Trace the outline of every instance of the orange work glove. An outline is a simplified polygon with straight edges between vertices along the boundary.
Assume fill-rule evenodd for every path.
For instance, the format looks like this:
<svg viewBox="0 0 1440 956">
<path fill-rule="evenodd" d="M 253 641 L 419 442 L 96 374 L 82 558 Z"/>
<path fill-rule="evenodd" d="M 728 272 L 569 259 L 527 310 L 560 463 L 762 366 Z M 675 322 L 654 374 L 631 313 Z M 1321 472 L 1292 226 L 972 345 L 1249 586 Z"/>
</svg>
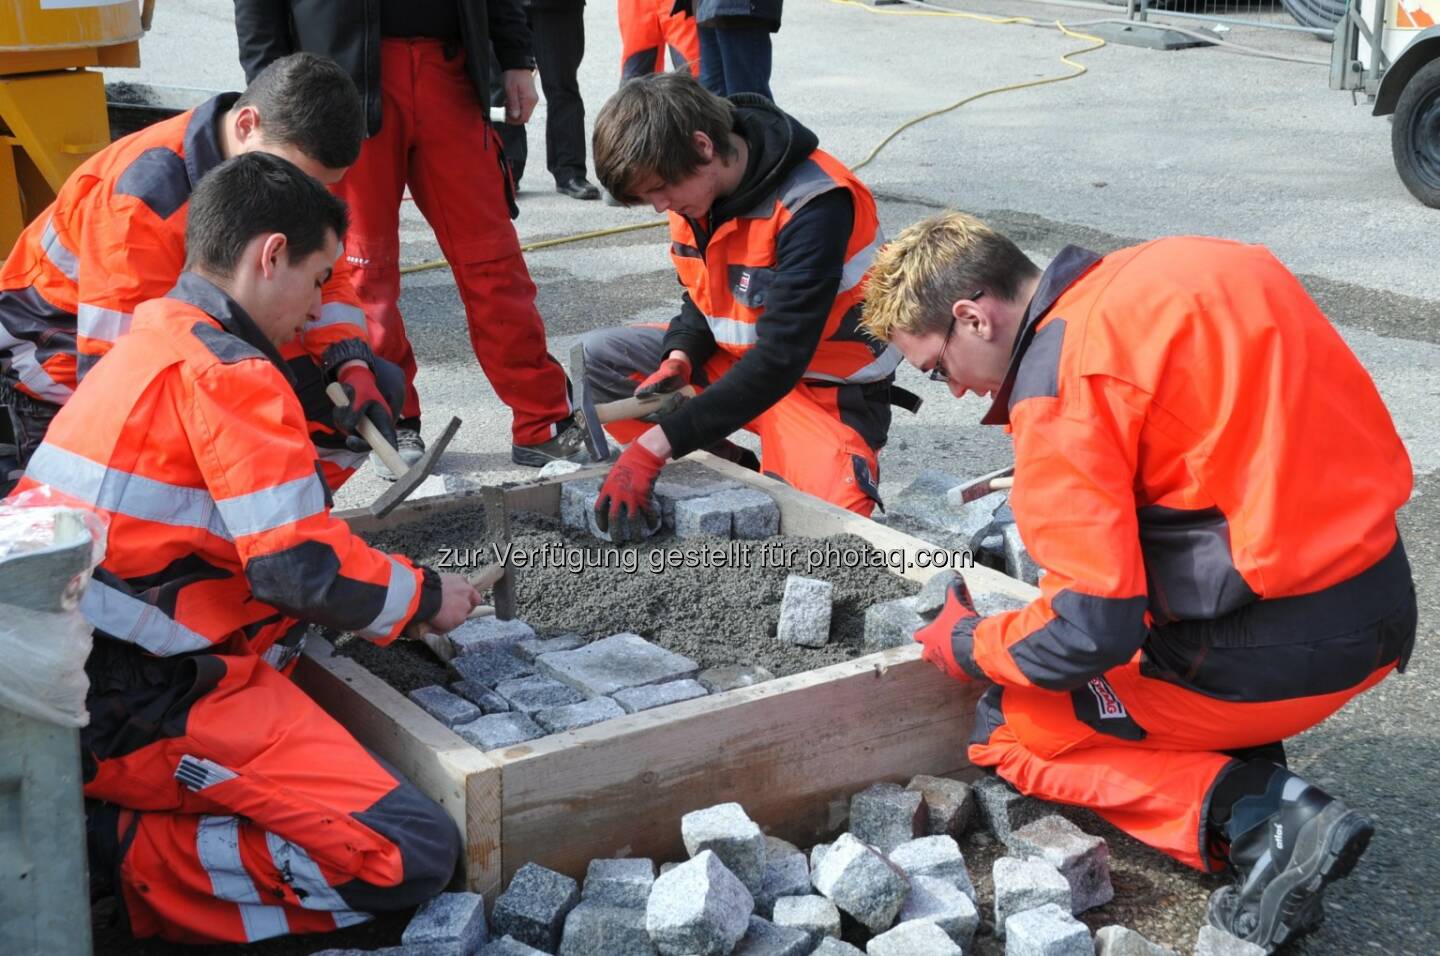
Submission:
<svg viewBox="0 0 1440 956">
<path fill-rule="evenodd" d="M 690 360 L 682 355 L 665 359 L 656 370 L 638 385 L 633 396 L 642 398 L 655 394 L 675 392 L 691 382 L 692 366 Z"/>
<path fill-rule="evenodd" d="M 912 637 L 925 648 L 921 657 L 952 678 L 963 681 L 974 679 L 959 664 L 953 651 L 953 639 L 957 630 L 963 628 L 970 632 L 979 619 L 964 581 L 960 580 L 951 584 L 947 592 L 945 604 L 934 621 L 917 630 Z"/>
<path fill-rule="evenodd" d="M 653 527 L 658 523 L 659 517 L 653 497 L 653 486 L 665 462 L 636 441 L 627 447 L 611 469 L 601 489 L 594 508 L 596 523 L 600 530 L 609 534 L 612 540 L 618 543 L 630 538 L 637 541 L 645 537 L 641 525 Z"/>
</svg>

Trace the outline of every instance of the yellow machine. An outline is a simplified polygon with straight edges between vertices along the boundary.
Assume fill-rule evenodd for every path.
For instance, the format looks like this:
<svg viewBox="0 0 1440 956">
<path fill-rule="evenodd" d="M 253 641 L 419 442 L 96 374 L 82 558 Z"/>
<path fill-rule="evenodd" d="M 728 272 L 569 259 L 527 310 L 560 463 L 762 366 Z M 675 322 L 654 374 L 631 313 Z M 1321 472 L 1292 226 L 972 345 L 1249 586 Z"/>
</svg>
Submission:
<svg viewBox="0 0 1440 956">
<path fill-rule="evenodd" d="M 70 173 L 110 141 L 102 75 L 90 67 L 139 66 L 139 40 L 142 34 L 142 4 L 134 0 L 8 0 L 0 5 L 0 252 L 9 250 L 26 222 L 46 207 Z M 153 0 L 145 0 L 146 15 Z"/>
</svg>

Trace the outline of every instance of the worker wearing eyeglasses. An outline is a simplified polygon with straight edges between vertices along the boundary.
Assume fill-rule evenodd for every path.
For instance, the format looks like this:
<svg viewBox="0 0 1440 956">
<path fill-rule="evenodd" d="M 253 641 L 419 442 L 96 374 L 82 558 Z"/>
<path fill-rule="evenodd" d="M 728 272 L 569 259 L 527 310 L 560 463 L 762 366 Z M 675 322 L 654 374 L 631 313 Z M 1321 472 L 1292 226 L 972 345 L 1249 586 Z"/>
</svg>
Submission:
<svg viewBox="0 0 1440 956">
<path fill-rule="evenodd" d="M 960 397 L 971 391 L 994 399 L 982 422 L 1008 428 L 1017 454 L 1011 508 L 1032 557 L 1046 570 L 1037 599 L 1023 609 L 980 618 L 960 583 L 935 621 L 915 633 L 926 658 L 955 679 L 993 681 L 978 706 L 968 757 L 1032 796 L 1093 809 L 1124 831 L 1196 869 L 1230 868 L 1238 879 L 1210 898 L 1210 923 L 1269 950 L 1319 927 L 1325 886 L 1349 873 L 1371 839 L 1372 821 L 1287 769 L 1282 741 L 1324 720 L 1355 696 L 1406 666 L 1416 635 L 1416 596 L 1395 516 L 1413 487 L 1410 460 L 1371 378 L 1293 275 L 1262 247 L 1204 238 L 1165 238 L 1105 255 L 1067 246 L 1042 273 L 1011 241 L 970 216 L 947 212 L 910 227 L 876 256 L 861 326 Z"/>
</svg>

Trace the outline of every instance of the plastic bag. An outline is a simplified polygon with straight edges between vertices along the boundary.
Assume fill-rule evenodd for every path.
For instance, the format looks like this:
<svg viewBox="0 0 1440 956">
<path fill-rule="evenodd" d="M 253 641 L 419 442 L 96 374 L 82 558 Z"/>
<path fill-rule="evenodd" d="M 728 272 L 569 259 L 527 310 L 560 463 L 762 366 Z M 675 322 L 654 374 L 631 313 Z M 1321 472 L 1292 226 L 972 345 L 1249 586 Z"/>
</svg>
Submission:
<svg viewBox="0 0 1440 956">
<path fill-rule="evenodd" d="M 63 726 L 82 727 L 89 721 L 85 701 L 89 681 L 83 669 L 91 649 L 91 628 L 79 610 L 79 601 L 94 569 L 103 560 L 108 523 L 102 515 L 73 505 L 47 487 L 32 489 L 0 505 L 0 707 Z"/>
</svg>

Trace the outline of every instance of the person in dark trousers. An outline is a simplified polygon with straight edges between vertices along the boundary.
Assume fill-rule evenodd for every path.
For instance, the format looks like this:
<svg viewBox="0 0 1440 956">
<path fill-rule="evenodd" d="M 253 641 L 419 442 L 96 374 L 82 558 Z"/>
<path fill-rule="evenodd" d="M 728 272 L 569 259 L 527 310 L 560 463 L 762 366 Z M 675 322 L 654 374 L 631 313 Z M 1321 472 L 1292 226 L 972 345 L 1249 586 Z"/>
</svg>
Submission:
<svg viewBox="0 0 1440 956">
<path fill-rule="evenodd" d="M 423 451 L 415 359 L 399 309 L 399 208 L 406 186 L 432 228 L 455 277 L 475 355 L 495 391 L 512 411 L 512 461 L 536 468 L 556 459 L 587 460 L 582 430 L 574 423 L 566 374 L 547 350 L 544 324 L 535 306 L 535 292 L 511 218 L 517 213 L 500 143 L 488 117 L 492 79 L 505 89 L 507 122 L 524 123 L 536 104 L 530 31 L 518 0 L 234 0 L 241 63 L 252 76 L 273 59 L 299 49 L 332 57 L 352 76 L 362 96 L 369 134 L 358 160 L 335 189 L 348 202 L 352 222 L 344 254 L 353 267 L 376 353 L 405 369 L 408 391 L 397 429 L 401 457 L 417 461 Z M 493 78 L 489 65 L 492 46 L 503 72 Z"/>
<path fill-rule="evenodd" d="M 701 54 L 699 79 L 706 89 L 720 96 L 729 96 L 741 93 L 756 93 L 773 100 L 770 84 L 772 65 L 772 34 L 780 29 L 783 0 L 677 0 L 677 6 L 694 9 L 698 28 Z"/>
</svg>

